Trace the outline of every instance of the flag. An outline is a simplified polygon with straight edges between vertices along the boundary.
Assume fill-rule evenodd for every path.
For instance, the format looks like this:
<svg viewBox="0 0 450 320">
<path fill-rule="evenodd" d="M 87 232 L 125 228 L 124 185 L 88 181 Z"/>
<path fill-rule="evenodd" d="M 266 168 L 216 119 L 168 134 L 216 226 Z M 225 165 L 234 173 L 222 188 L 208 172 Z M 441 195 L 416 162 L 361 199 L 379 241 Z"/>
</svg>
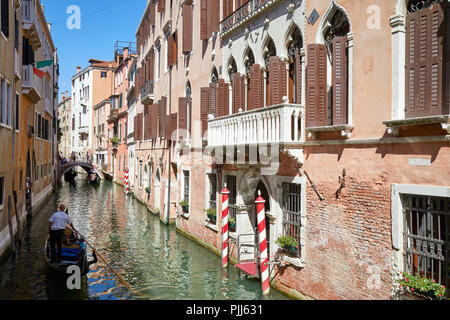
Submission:
<svg viewBox="0 0 450 320">
<path fill-rule="evenodd" d="M 47 72 L 42 71 L 39 69 L 33 67 L 33 70 L 34 74 L 35 74 L 40 78 L 42 79 L 46 73 Z"/>
<path fill-rule="evenodd" d="M 53 64 L 54 60 L 44 60 L 46 61 L 41 61 L 37 62 L 36 67 L 38 69 L 44 72 L 50 71 L 51 68 Z"/>
</svg>

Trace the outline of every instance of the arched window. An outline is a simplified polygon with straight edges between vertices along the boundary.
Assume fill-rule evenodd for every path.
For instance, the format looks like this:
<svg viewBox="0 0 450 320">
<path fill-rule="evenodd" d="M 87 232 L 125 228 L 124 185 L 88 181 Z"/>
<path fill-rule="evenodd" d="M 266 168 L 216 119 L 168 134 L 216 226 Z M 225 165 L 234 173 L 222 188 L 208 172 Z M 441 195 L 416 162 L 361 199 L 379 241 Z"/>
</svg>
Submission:
<svg viewBox="0 0 450 320">
<path fill-rule="evenodd" d="M 289 74 L 288 93 L 289 103 L 301 104 L 302 94 L 302 59 L 301 50 L 303 47 L 303 39 L 300 31 L 298 27 L 295 27 L 291 33 L 287 45 L 287 49 L 289 60 L 288 59 L 289 67 Z"/>
<path fill-rule="evenodd" d="M 255 60 L 253 52 L 249 47 L 244 58 L 245 72 L 246 72 L 245 77 L 246 75 L 246 109 L 252 109 L 252 105 L 251 107 L 252 102 L 250 88 L 251 90 L 251 79 L 252 79 L 251 75 L 252 67 L 255 63 Z"/>
<path fill-rule="evenodd" d="M 277 56 L 276 48 L 273 39 L 269 38 L 264 49 L 264 59 L 266 70 L 266 79 L 265 83 L 266 87 L 265 92 L 265 106 L 269 106 L 273 104 L 273 96 L 275 88 L 274 89 L 273 80 L 278 76 L 273 73 L 274 62 L 271 68 L 271 61 L 275 61 L 270 59 Z"/>
<path fill-rule="evenodd" d="M 327 76 L 327 124 L 330 125 L 348 124 L 348 73 L 349 68 L 348 63 L 348 42 L 347 35 L 350 31 L 350 24 L 346 16 L 340 9 L 336 10 L 329 20 L 329 27 L 324 30 L 324 39 L 327 52 L 327 64 L 330 71 Z"/>
<path fill-rule="evenodd" d="M 217 84 L 219 79 L 218 73 L 216 67 L 214 66 L 212 71 L 211 74 L 210 79 L 210 83 L 214 83 Z"/>
</svg>

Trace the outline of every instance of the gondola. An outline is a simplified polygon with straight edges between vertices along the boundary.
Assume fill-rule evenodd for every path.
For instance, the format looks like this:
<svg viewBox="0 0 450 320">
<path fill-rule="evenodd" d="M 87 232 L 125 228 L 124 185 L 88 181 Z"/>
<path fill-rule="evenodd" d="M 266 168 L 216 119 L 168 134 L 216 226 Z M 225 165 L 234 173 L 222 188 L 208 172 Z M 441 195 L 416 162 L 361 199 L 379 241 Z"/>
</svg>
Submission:
<svg viewBox="0 0 450 320">
<path fill-rule="evenodd" d="M 67 268 L 71 266 L 75 265 L 79 267 L 82 275 L 88 274 L 90 264 L 95 263 L 97 259 L 94 254 L 94 262 L 88 262 L 87 257 L 87 249 L 86 244 L 83 239 L 76 239 L 72 236 L 70 247 L 63 244 L 62 253 L 62 259 L 58 262 L 51 262 L 51 248 L 49 239 L 46 240 L 45 245 L 45 261 L 49 272 L 54 275 L 67 276 Z"/>
<path fill-rule="evenodd" d="M 94 173 L 93 174 L 89 174 L 88 177 L 89 183 L 94 184 L 92 185 L 96 185 L 100 183 L 100 179 L 98 175 Z"/>
<path fill-rule="evenodd" d="M 77 172 L 75 170 L 71 169 L 70 171 L 64 174 L 64 180 L 67 182 L 72 180 L 77 176 Z"/>
</svg>

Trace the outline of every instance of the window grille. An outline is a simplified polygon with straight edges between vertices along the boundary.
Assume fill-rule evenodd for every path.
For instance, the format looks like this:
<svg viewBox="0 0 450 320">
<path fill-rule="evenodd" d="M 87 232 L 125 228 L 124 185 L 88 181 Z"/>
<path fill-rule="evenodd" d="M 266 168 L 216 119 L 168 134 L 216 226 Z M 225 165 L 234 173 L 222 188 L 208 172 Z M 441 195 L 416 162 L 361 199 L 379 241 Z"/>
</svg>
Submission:
<svg viewBox="0 0 450 320">
<path fill-rule="evenodd" d="M 189 202 L 189 187 L 190 189 L 189 183 L 190 185 L 189 176 L 189 171 L 183 171 L 184 177 L 184 200 L 188 202 Z"/>
<path fill-rule="evenodd" d="M 293 237 L 297 242 L 299 246 L 295 254 L 300 255 L 300 241 L 301 219 L 301 184 L 283 183 L 283 222 L 282 220 L 283 228 L 283 235 Z"/>
<path fill-rule="evenodd" d="M 450 269 L 449 259 L 450 253 L 450 198 L 441 198 L 428 196 L 414 195 L 402 195 L 403 210 L 404 216 L 404 269 L 408 274 L 418 275 L 433 279 L 447 287 L 450 283 L 449 281 Z"/>
<path fill-rule="evenodd" d="M 209 208 L 212 209 L 216 209 L 217 197 L 216 198 L 217 190 L 217 178 L 216 174 L 208 174 L 210 185 L 210 189 Z"/>
</svg>

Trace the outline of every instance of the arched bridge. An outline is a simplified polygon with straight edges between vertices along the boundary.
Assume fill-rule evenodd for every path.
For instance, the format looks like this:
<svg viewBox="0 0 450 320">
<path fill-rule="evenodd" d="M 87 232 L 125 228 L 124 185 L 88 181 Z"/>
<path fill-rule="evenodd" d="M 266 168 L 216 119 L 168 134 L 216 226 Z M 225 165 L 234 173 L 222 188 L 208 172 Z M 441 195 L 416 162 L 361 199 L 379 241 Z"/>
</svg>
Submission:
<svg viewBox="0 0 450 320">
<path fill-rule="evenodd" d="M 73 162 L 60 163 L 58 173 L 58 180 L 59 180 L 67 173 L 73 169 L 77 167 L 83 168 L 88 174 L 93 168 L 95 172 L 101 179 L 104 179 L 103 173 L 94 166 L 91 162 L 83 161 L 71 161 Z"/>
</svg>

